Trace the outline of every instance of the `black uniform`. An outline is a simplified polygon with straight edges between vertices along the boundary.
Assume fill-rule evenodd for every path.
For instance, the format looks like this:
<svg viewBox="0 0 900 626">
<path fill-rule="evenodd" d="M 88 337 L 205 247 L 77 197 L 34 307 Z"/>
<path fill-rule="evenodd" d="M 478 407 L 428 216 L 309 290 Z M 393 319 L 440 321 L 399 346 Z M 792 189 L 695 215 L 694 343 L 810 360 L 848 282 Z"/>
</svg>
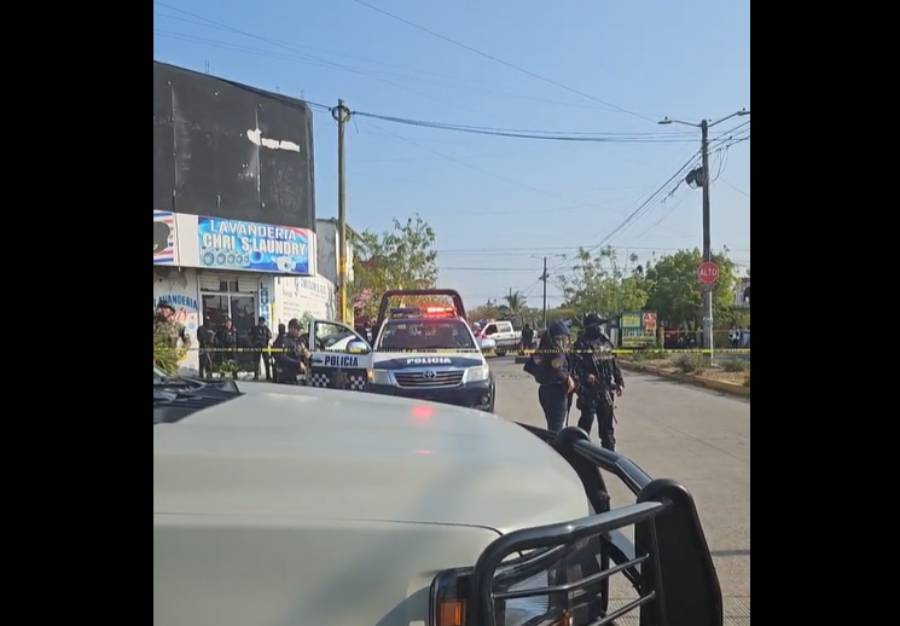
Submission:
<svg viewBox="0 0 900 626">
<path fill-rule="evenodd" d="M 279 383 L 298 384 L 298 377 L 304 370 L 310 353 L 305 347 L 303 339 L 299 336 L 300 322 L 296 319 L 291 319 L 288 325 L 289 333 L 283 337 L 282 350 L 276 355 L 276 369 Z M 297 331 L 297 335 L 291 334 L 292 330 Z"/>
<path fill-rule="evenodd" d="M 263 362 L 265 367 L 266 376 L 266 380 L 271 380 L 271 375 L 270 354 L 263 351 L 268 349 L 272 336 L 271 331 L 262 319 L 260 323 L 252 328 L 251 333 L 251 341 L 254 348 L 258 350 L 253 356 L 254 361 L 255 379 L 259 379 L 260 367 L 260 358 Z"/>
<path fill-rule="evenodd" d="M 568 390 L 567 385 L 572 369 L 567 345 L 569 334 L 568 328 L 561 322 L 555 322 L 548 332 L 544 333 L 537 353 L 533 354 L 525 365 L 525 371 L 533 375 L 539 385 L 539 401 L 544 412 L 548 430 L 555 433 L 563 428 L 568 408 Z"/>
<path fill-rule="evenodd" d="M 294 337 L 289 334 L 284 336 L 282 344 L 283 350 L 276 355 L 276 369 L 278 382 L 290 384 L 298 384 L 298 377 L 303 370 L 308 352 L 299 337 Z"/>
<path fill-rule="evenodd" d="M 223 352 L 219 352 L 220 358 L 220 363 L 224 361 L 236 361 L 237 355 L 235 351 L 238 347 L 238 336 L 236 328 L 232 327 L 229 331 L 226 327 L 221 328 L 217 334 L 217 341 L 219 348 L 223 349 Z M 237 372 L 235 371 L 232 377 L 237 378 Z"/>
<path fill-rule="evenodd" d="M 525 325 L 522 332 L 522 350 L 530 350 L 532 347 L 534 333 L 530 326 Z"/>
<path fill-rule="evenodd" d="M 575 358 L 578 400 L 577 405 L 581 412 L 578 426 L 590 434 L 595 415 L 597 419 L 599 434 L 603 448 L 615 450 L 614 421 L 614 394 L 617 388 L 624 389 L 624 382 L 620 368 L 612 351 L 613 345 L 598 325 L 587 325 L 583 334 L 575 344 Z M 589 374 L 594 376 L 594 383 L 588 381 Z"/>
<path fill-rule="evenodd" d="M 284 347 L 284 340 L 286 336 L 285 324 L 279 324 L 278 329 L 278 334 L 272 344 L 273 378 L 273 382 L 279 382 L 278 369 L 278 359 L 281 351 Z"/>
<path fill-rule="evenodd" d="M 210 350 L 216 348 L 216 333 L 209 325 L 203 324 L 197 328 L 197 335 L 199 346 L 199 374 L 201 378 L 206 377 L 211 377 L 213 370 L 213 352 Z"/>
</svg>

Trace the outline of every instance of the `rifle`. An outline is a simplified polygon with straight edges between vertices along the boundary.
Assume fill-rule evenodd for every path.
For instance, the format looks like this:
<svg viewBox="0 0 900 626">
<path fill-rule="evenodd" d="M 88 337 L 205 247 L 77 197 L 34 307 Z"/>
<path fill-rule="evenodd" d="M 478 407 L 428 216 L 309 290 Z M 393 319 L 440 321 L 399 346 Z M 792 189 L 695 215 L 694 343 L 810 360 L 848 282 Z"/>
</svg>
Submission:
<svg viewBox="0 0 900 626">
<path fill-rule="evenodd" d="M 614 395 L 613 391 L 609 388 L 609 372 L 605 375 L 602 374 L 598 366 L 593 351 L 590 355 L 581 357 L 582 358 L 589 358 L 597 381 L 596 385 L 602 385 L 601 392 L 602 395 L 606 396 L 606 400 L 611 407 L 615 407 Z M 583 383 L 580 387 L 584 387 Z"/>
</svg>

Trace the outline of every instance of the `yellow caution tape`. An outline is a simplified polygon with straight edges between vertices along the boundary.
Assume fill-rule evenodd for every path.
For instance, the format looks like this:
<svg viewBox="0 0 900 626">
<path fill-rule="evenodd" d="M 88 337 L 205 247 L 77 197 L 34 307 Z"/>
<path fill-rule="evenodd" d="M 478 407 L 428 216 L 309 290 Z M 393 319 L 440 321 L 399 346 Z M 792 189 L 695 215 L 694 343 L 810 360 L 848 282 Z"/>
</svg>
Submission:
<svg viewBox="0 0 900 626">
<path fill-rule="evenodd" d="M 623 348 L 617 348 L 606 351 L 580 350 L 565 350 L 569 354 L 602 354 L 606 352 L 617 354 L 632 354 L 639 353 L 664 355 L 690 353 L 708 354 L 711 352 L 729 354 L 751 354 L 751 348 L 717 348 L 713 350 L 707 349 L 663 349 L 649 348 L 645 349 Z M 194 351 L 202 351 L 208 353 L 219 353 L 223 352 L 234 353 L 264 353 L 269 354 L 286 352 L 289 350 L 276 348 L 203 348 L 192 346 L 181 350 Z M 474 354 L 474 349 L 390 349 L 383 352 L 418 354 Z M 530 349 L 525 351 L 515 350 L 509 351 L 510 354 L 529 356 L 533 354 L 559 354 L 561 350 L 545 349 Z M 326 350 L 316 350 L 316 352 L 329 352 Z"/>
</svg>

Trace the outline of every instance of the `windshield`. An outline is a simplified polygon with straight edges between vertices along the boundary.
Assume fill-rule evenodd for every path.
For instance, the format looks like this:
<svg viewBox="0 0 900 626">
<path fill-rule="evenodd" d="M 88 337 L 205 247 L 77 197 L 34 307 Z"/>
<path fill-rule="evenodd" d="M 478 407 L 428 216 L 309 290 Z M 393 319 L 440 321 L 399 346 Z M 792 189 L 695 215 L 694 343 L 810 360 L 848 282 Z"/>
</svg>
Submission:
<svg viewBox="0 0 900 626">
<path fill-rule="evenodd" d="M 399 320 L 387 322 L 378 349 L 382 351 L 401 350 L 427 350 L 432 349 L 477 350 L 465 322 L 457 320 Z"/>
</svg>

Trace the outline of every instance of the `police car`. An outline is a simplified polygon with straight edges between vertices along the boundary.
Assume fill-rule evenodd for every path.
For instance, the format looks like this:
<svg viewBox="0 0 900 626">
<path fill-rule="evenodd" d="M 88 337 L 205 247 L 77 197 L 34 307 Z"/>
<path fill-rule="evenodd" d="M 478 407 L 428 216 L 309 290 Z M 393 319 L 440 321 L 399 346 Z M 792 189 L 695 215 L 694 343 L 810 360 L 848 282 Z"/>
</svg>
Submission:
<svg viewBox="0 0 900 626">
<path fill-rule="evenodd" d="M 373 349 L 372 376 L 368 390 L 377 393 L 441 402 L 493 412 L 496 392 L 493 375 L 479 345 L 466 320 L 461 298 L 455 290 L 428 289 L 424 290 L 396 290 L 386 292 L 382 299 L 377 326 L 378 330 Z M 417 306 L 388 309 L 391 297 L 408 298 L 413 296 L 431 298 L 438 296 L 450 296 L 453 306 Z"/>
<path fill-rule="evenodd" d="M 349 326 L 333 320 L 314 319 L 310 321 L 308 327 L 301 336 L 301 341 L 311 353 L 310 370 L 306 376 L 305 382 L 308 386 L 337 388 L 361 391 L 366 389 L 372 364 L 372 351 L 367 341 Z"/>
</svg>

